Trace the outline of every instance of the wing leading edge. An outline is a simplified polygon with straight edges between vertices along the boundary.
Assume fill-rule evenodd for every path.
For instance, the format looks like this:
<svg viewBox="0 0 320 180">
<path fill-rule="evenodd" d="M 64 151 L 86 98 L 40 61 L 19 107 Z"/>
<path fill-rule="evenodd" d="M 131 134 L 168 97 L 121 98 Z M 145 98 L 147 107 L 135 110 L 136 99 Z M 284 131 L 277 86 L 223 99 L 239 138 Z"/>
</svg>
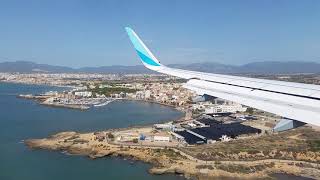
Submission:
<svg viewBox="0 0 320 180">
<path fill-rule="evenodd" d="M 196 92 L 201 95 L 206 94 L 217 97 L 236 102 L 252 107 L 276 114 L 284 117 L 315 125 L 320 126 L 320 86 L 316 85 L 268 80 L 225 75 L 200 72 L 171 68 L 161 64 L 132 29 L 127 27 L 126 30 L 143 64 L 148 68 L 154 71 L 190 80 L 183 86 Z"/>
</svg>

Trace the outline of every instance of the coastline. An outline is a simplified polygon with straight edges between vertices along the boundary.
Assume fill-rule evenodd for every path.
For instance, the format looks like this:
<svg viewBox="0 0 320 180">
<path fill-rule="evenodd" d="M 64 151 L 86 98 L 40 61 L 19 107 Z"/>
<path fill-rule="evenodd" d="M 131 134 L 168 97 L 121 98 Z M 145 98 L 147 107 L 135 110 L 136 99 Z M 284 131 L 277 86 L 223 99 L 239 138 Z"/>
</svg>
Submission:
<svg viewBox="0 0 320 180">
<path fill-rule="evenodd" d="M 270 159 L 271 162 L 265 166 L 265 163 L 269 160 L 245 161 L 232 161 L 230 164 L 230 161 L 204 161 L 191 157 L 187 157 L 187 155 L 175 148 L 153 147 L 139 147 L 139 145 L 132 145 L 128 146 L 124 145 L 116 145 L 109 142 L 105 144 L 99 145 L 99 142 L 92 143 L 80 140 L 83 138 L 78 138 L 72 139 L 73 135 L 85 136 L 88 134 L 92 136 L 93 133 L 77 133 L 75 134 L 71 133 L 70 135 L 65 134 L 65 137 L 58 137 L 60 133 L 59 133 L 48 138 L 40 139 L 31 139 L 24 142 L 26 145 L 32 149 L 41 149 L 61 151 L 71 155 L 83 155 L 93 159 L 102 157 L 113 156 L 130 158 L 152 164 L 153 167 L 149 170 L 150 173 L 155 174 L 165 174 L 167 173 L 182 174 L 186 177 L 195 177 L 199 179 L 204 179 L 210 177 L 233 177 L 253 179 L 262 178 L 269 178 L 268 174 L 279 173 L 283 173 L 283 172 L 296 175 L 304 175 L 308 177 L 308 173 L 304 172 L 303 168 L 295 166 L 295 164 L 304 163 L 309 166 L 308 162 L 300 161 L 284 161 L 277 159 Z M 229 172 L 229 166 L 236 169 L 240 167 L 242 169 L 251 168 L 255 169 L 254 172 L 247 173 L 235 172 Z M 146 125 L 134 126 L 118 129 L 109 129 L 105 132 L 114 131 L 120 131 L 129 129 L 146 127 Z M 173 106 L 156 102 L 150 101 L 131 99 L 125 99 L 123 100 L 141 101 L 160 104 L 171 107 Z M 259 170 L 262 166 L 265 170 Z M 244 165 L 242 164 L 251 164 L 250 166 Z M 176 109 L 183 112 L 181 109 L 174 108 Z M 64 141 L 69 138 L 71 138 L 70 140 Z M 311 167 L 306 169 L 312 169 Z M 82 139 L 86 140 L 85 137 Z"/>
<path fill-rule="evenodd" d="M 91 108 L 91 107 L 87 105 L 69 104 L 65 104 L 49 103 L 45 103 L 47 102 L 43 101 L 51 96 L 42 96 L 32 95 L 26 94 L 28 95 L 21 94 L 16 96 L 18 97 L 16 98 L 22 98 L 27 99 L 34 100 L 38 102 L 38 104 L 46 106 L 61 108 L 65 108 L 82 110 L 86 110 Z M 162 103 L 157 101 L 142 99 L 123 98 L 118 98 L 113 100 L 117 100 L 134 101 L 146 102 L 149 103 L 153 103 L 169 107 L 181 112 L 185 114 L 186 112 L 186 108 L 182 107 L 182 108 L 180 107 L 164 103 Z"/>
<path fill-rule="evenodd" d="M 55 134 L 43 139 L 29 139 L 24 141 L 25 145 L 31 149 L 42 149 L 52 151 L 59 151 L 69 155 L 77 155 L 86 156 L 92 159 L 107 157 L 123 157 L 126 159 L 136 160 L 151 164 L 151 167 L 148 172 L 155 175 L 168 174 L 175 174 L 182 175 L 186 178 L 195 178 L 199 180 L 205 180 L 209 178 L 261 179 L 270 179 L 272 175 L 277 173 L 300 177 L 315 178 L 320 178 L 320 168 L 318 164 L 312 162 L 293 160 L 274 159 L 240 160 L 232 160 L 228 161 L 222 160 L 202 160 L 190 155 L 176 147 L 162 146 L 142 146 L 138 144 L 129 144 L 114 143 L 110 138 L 101 142 L 95 140 L 95 134 L 105 134 L 131 130 L 135 131 L 140 128 L 151 128 L 152 123 L 148 125 L 144 125 L 121 128 L 109 129 L 104 131 L 83 133 L 71 132 L 63 132 Z M 164 122 L 171 122 L 176 120 L 167 120 Z M 184 116 L 177 118 L 179 119 L 184 118 Z M 144 101 L 150 103 L 155 103 L 148 101 Z M 129 100 L 135 101 L 133 98 Z M 122 99 L 126 101 L 127 99 Z"/>
<path fill-rule="evenodd" d="M 170 147 L 145 147 L 138 144 L 126 145 L 113 144 L 108 140 L 104 142 L 92 141 L 95 133 L 62 132 L 43 139 L 31 139 L 24 142 L 30 149 L 41 149 L 59 151 L 72 155 L 79 155 L 86 156 L 92 159 L 111 156 L 114 157 L 124 157 L 149 163 L 153 166 L 149 169 L 149 173 L 158 175 L 170 173 L 176 174 L 180 174 L 187 178 L 194 177 L 200 180 L 210 177 L 215 178 L 219 178 L 223 177 L 230 178 L 263 179 L 270 178 L 269 174 L 280 173 L 284 173 L 292 175 L 308 177 L 314 177 L 314 175 L 304 171 L 302 167 L 308 167 L 308 169 L 313 169 L 318 168 L 318 164 L 309 162 L 301 161 L 288 160 L 270 159 L 251 161 L 204 161 L 191 156 L 183 152 L 176 148 Z M 226 167 L 234 167 L 235 169 L 231 171 Z M 111 132 L 116 130 L 107 130 L 106 133 Z M 294 164 L 300 164 L 300 167 L 293 165 Z M 316 177 L 320 178 L 320 171 L 319 173 Z"/>
<path fill-rule="evenodd" d="M 29 139 L 24 141 L 25 145 L 31 149 L 41 149 L 53 151 L 59 151 L 69 155 L 80 155 L 89 157 L 91 159 L 106 157 L 122 157 L 140 161 L 151 164 L 153 166 L 149 169 L 149 173 L 157 175 L 166 174 L 177 174 L 182 175 L 186 178 L 195 178 L 199 180 L 204 180 L 208 178 L 224 178 L 253 179 L 270 179 L 273 174 L 286 174 L 289 176 L 295 176 L 311 178 L 320 178 L 320 165 L 316 162 L 311 162 L 300 160 L 272 159 L 240 160 L 202 160 L 187 153 L 178 147 L 164 146 L 151 146 L 153 145 L 144 146 L 134 143 L 128 144 L 114 143 L 112 139 L 108 139 L 101 141 L 95 140 L 96 134 L 103 134 L 123 132 L 128 130 L 135 131 L 144 128 L 150 128 L 150 125 L 134 126 L 123 128 L 108 129 L 104 131 L 83 133 L 71 132 L 63 132 L 52 135 L 47 138 L 39 139 Z"/>
</svg>

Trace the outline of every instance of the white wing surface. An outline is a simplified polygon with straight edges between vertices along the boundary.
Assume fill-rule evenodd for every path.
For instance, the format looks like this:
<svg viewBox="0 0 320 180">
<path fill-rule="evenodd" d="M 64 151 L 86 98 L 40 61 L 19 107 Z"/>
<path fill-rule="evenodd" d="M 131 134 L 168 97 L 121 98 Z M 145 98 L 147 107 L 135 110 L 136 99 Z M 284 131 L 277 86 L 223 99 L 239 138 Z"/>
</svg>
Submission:
<svg viewBox="0 0 320 180">
<path fill-rule="evenodd" d="M 200 95 L 205 94 L 240 103 L 241 104 L 259 109 L 279 115 L 283 117 L 315 125 L 320 126 L 320 86 L 316 85 L 297 83 L 243 77 L 208 73 L 184 70 L 167 67 L 161 64 L 132 29 L 127 27 L 126 30 L 143 64 L 148 68 L 154 71 L 190 80 L 183 86 L 196 92 Z"/>
</svg>

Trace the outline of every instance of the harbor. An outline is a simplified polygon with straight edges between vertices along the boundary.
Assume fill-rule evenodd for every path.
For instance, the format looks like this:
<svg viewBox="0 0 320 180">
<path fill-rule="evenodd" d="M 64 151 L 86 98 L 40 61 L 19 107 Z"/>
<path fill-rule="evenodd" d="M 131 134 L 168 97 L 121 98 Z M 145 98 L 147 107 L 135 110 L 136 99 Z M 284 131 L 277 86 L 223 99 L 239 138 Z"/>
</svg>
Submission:
<svg viewBox="0 0 320 180">
<path fill-rule="evenodd" d="M 85 110 L 89 109 L 93 107 L 100 107 L 105 106 L 114 101 L 122 98 L 105 98 L 107 97 L 101 98 L 85 98 L 81 97 L 75 98 L 77 97 L 63 96 L 58 96 L 58 95 L 54 93 L 55 94 L 44 93 L 46 94 L 31 95 L 33 94 L 21 94 L 16 97 L 21 98 L 23 98 L 27 99 L 36 100 L 39 104 L 49 106 L 56 107 L 69 108 L 74 109 Z"/>
</svg>

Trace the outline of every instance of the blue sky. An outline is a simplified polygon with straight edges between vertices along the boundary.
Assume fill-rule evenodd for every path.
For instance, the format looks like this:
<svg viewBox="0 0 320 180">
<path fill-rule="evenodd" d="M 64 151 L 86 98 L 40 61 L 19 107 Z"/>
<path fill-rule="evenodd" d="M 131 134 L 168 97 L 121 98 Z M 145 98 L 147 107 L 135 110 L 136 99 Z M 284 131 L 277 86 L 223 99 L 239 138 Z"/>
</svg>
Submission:
<svg viewBox="0 0 320 180">
<path fill-rule="evenodd" d="M 242 64 L 259 61 L 307 61 L 320 62 L 320 1 L 303 0 L 279 0 L 275 1 L 269 0 L 242 1 L 230 0 L 222 1 L 206 0 L 129 0 L 125 1 L 119 0 L 94 0 L 78 1 L 68 0 L 63 1 L 57 0 L 31 0 L 27 1 L 5 0 L 0 0 L 0 62 L 20 60 L 25 60 L 55 65 L 64 65 L 74 67 L 114 65 L 135 65 L 139 64 L 138 58 L 125 32 L 124 27 L 129 26 L 133 28 L 163 64 L 202 62 L 215 62 L 227 64 Z"/>
</svg>

